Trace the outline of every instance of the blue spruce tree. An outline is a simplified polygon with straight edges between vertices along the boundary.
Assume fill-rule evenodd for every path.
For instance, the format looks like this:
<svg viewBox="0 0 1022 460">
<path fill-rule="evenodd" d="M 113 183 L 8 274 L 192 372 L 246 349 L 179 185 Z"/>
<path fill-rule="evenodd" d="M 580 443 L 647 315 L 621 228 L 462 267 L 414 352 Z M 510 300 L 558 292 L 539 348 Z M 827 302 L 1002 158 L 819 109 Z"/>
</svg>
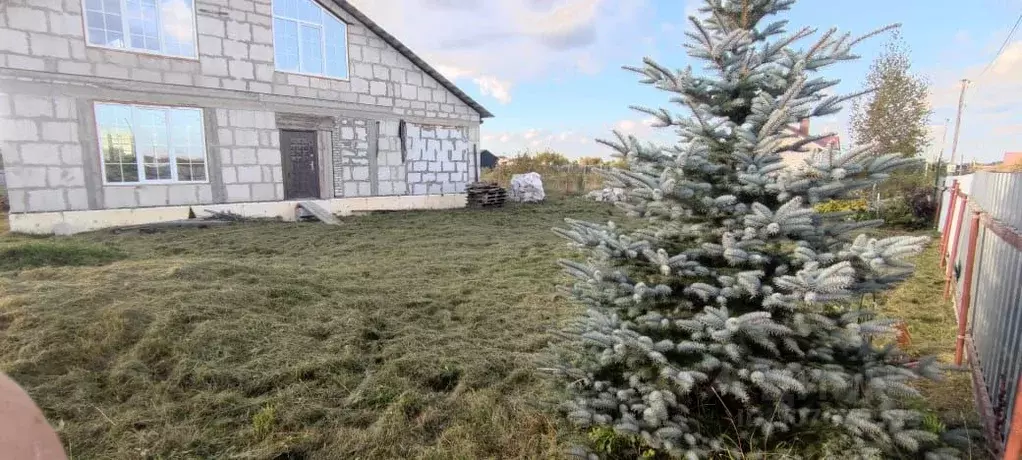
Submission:
<svg viewBox="0 0 1022 460">
<path fill-rule="evenodd" d="M 915 161 L 867 144 L 808 161 L 804 168 L 785 168 L 780 153 L 799 150 L 824 136 L 793 140 L 787 127 L 800 120 L 837 113 L 844 102 L 859 95 L 827 95 L 838 82 L 819 76 L 824 67 L 852 58 L 855 44 L 886 29 L 858 38 L 831 30 L 819 34 L 814 30 L 785 31 L 787 22 L 770 18 L 789 9 L 796 0 L 706 0 L 688 35 L 688 54 L 706 64 L 700 71 L 668 69 L 649 59 L 633 70 L 647 83 L 670 94 L 670 101 L 691 114 L 685 117 L 665 109 L 634 108 L 655 118 L 657 127 L 673 129 L 680 139 L 674 146 L 657 146 L 617 134 L 616 141 L 602 141 L 627 161 L 628 169 L 609 172 L 609 178 L 628 191 L 630 200 L 618 204 L 641 224 L 635 228 L 568 220 L 568 227 L 554 230 L 587 255 L 585 261 L 560 261 L 576 282 L 569 292 L 588 307 L 584 317 L 563 331 L 558 361 L 545 369 L 566 380 L 570 399 L 565 403 L 568 417 L 580 426 L 631 441 L 636 454 L 669 458 L 758 458 L 826 429 L 847 448 L 847 457 L 958 458 L 960 444 L 969 441 L 961 431 L 928 431 L 922 413 L 901 407 L 906 397 L 919 396 L 909 381 L 940 376 L 936 361 L 928 358 L 909 367 L 906 357 L 890 344 L 895 323 L 858 308 L 860 296 L 885 290 L 910 276 L 913 267 L 902 259 L 921 250 L 926 238 L 905 236 L 877 239 L 858 234 L 882 222 L 850 222 L 845 214 L 815 212 L 813 204 L 842 198 L 885 179 L 891 172 Z M 577 451 L 584 457 L 597 457 L 592 451 Z"/>
</svg>

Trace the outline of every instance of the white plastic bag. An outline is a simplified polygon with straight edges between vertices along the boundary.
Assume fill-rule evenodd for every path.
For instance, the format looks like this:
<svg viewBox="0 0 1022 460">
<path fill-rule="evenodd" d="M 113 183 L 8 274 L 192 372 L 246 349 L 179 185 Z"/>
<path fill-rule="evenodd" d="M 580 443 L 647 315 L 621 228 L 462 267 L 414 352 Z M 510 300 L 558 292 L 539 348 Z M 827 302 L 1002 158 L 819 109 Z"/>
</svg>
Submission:
<svg viewBox="0 0 1022 460">
<path fill-rule="evenodd" d="M 510 185 L 510 197 L 512 201 L 525 203 L 540 202 L 545 199 L 545 194 L 541 177 L 538 173 L 532 172 L 524 174 L 517 174 L 512 177 Z"/>
</svg>

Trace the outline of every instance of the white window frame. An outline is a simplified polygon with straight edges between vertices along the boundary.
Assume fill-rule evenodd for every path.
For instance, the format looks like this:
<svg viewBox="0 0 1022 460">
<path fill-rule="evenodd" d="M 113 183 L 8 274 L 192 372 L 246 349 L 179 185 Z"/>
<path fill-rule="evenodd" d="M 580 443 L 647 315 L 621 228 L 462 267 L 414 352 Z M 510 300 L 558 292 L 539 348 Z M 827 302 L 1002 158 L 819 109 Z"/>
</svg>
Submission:
<svg viewBox="0 0 1022 460">
<path fill-rule="evenodd" d="M 191 106 L 171 106 L 151 104 L 127 103 L 116 101 L 102 101 L 96 100 L 93 105 L 93 115 L 96 128 L 96 139 L 100 161 L 103 186 L 171 185 L 176 184 L 210 184 L 209 167 L 209 157 L 206 136 L 205 114 L 203 108 Z M 136 165 L 138 169 L 138 181 L 130 182 L 125 181 L 119 182 L 111 182 L 107 180 L 106 167 L 106 160 L 103 149 L 102 129 L 99 120 L 96 116 L 96 108 L 101 105 L 114 105 L 133 108 L 176 110 L 193 110 L 198 112 L 202 131 L 200 138 L 203 155 L 204 173 L 205 180 L 193 181 L 178 180 L 176 158 L 168 147 L 168 155 L 171 167 L 171 179 L 146 180 L 145 175 L 145 161 L 133 145 Z"/>
<path fill-rule="evenodd" d="M 274 68 L 276 72 L 345 81 L 349 81 L 351 76 L 351 66 L 349 42 L 348 38 L 350 23 L 335 14 L 316 0 L 308 0 L 321 9 L 323 14 L 331 15 L 344 25 L 344 37 L 343 47 L 345 51 L 345 59 L 346 77 L 333 76 L 326 73 L 326 25 L 312 23 L 301 19 L 277 15 L 272 6 L 277 0 L 271 0 L 271 31 L 274 53 Z M 324 70 L 322 74 L 280 69 L 276 64 L 276 26 L 275 22 L 277 18 L 295 22 L 298 26 L 298 61 L 300 69 L 302 60 L 301 25 L 308 25 L 315 26 L 321 29 L 321 44 L 323 68 Z"/>
<path fill-rule="evenodd" d="M 170 54 L 130 46 L 130 30 L 126 16 L 127 6 L 127 0 L 118 0 L 121 11 L 122 36 L 126 47 L 115 47 L 92 43 L 89 33 L 86 4 L 86 0 L 80 0 L 81 8 L 81 19 L 85 37 L 85 43 L 87 47 L 143 54 L 162 57 L 195 61 L 199 61 L 197 18 L 197 0 L 192 1 L 192 40 L 194 56 L 186 56 Z M 162 50 L 165 46 L 161 15 L 157 14 L 157 29 Z"/>
</svg>

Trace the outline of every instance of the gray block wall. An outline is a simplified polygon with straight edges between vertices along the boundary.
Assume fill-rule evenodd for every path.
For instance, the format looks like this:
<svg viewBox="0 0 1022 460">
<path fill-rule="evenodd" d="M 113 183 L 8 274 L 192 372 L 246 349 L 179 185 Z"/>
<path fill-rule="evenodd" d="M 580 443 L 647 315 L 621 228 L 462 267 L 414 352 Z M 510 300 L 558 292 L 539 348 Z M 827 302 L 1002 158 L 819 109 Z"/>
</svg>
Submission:
<svg viewBox="0 0 1022 460">
<path fill-rule="evenodd" d="M 9 202 L 12 213 L 30 210 L 82 210 L 90 208 L 86 199 L 86 186 L 83 168 L 83 154 L 79 139 L 79 127 L 75 99 L 67 97 L 30 94 L 0 94 L 0 117 L 6 118 L 0 128 L 0 149 L 3 153 Z"/>
<path fill-rule="evenodd" d="M 335 122 L 333 149 L 334 197 L 354 197 L 371 195 L 370 166 L 369 120 L 346 117 L 338 117 Z"/>
<path fill-rule="evenodd" d="M 479 114 L 330 0 L 320 0 L 321 4 L 348 24 L 349 80 L 277 72 L 273 65 L 272 0 L 198 0 L 194 2 L 198 38 L 196 59 L 156 56 L 86 45 L 80 0 L 6 0 L 6 9 L 0 9 L 0 68 L 45 72 L 56 74 L 249 92 L 274 96 L 319 99 L 342 103 L 352 108 L 369 108 L 376 112 L 452 120 L 479 121 Z"/>
<path fill-rule="evenodd" d="M 479 114 L 359 22 L 327 0 L 322 2 L 348 23 L 350 79 L 343 80 L 275 72 L 272 60 L 271 0 L 196 0 L 198 55 L 196 59 L 173 58 L 86 46 L 80 0 L 9 0 L 0 7 L 0 139 L 12 212 L 33 212 L 278 200 L 284 198 L 278 127 L 273 124 L 274 113 L 301 114 L 335 119 L 337 125 L 331 137 L 335 165 L 322 165 L 327 178 L 324 187 L 338 197 L 462 192 L 464 177 L 457 165 L 471 146 L 434 144 L 414 158 L 427 169 L 413 173 L 410 162 L 402 161 L 398 124 L 403 118 L 411 125 L 448 125 L 471 143 L 479 142 Z M 103 184 L 92 104 L 96 101 L 205 108 L 209 182 L 200 184 Z M 365 130 L 346 140 L 340 128 L 342 120 L 361 121 Z M 474 168 L 475 158 L 468 158 L 467 169 Z M 353 140 L 343 152 L 337 146 Z"/>
<path fill-rule="evenodd" d="M 407 181 L 411 194 L 416 195 L 451 193 L 463 193 L 469 181 L 470 161 L 472 154 L 472 142 L 467 128 L 429 125 L 409 125 L 407 132 L 407 166 L 408 170 Z"/>
<path fill-rule="evenodd" d="M 272 201 L 284 199 L 282 163 L 275 113 L 271 111 L 216 109 L 216 116 L 218 145 L 217 150 L 219 155 L 226 202 Z"/>
</svg>

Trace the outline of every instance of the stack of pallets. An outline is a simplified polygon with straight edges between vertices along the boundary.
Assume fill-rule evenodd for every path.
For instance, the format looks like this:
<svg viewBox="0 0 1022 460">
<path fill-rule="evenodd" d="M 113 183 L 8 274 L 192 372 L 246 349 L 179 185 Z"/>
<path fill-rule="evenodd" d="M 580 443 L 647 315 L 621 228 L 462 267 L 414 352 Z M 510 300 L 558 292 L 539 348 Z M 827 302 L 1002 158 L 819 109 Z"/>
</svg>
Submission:
<svg viewBox="0 0 1022 460">
<path fill-rule="evenodd" d="M 468 206 L 473 207 L 502 207 L 507 199 L 507 191 L 494 183 L 477 182 L 468 185 L 466 189 L 467 195 Z"/>
</svg>

